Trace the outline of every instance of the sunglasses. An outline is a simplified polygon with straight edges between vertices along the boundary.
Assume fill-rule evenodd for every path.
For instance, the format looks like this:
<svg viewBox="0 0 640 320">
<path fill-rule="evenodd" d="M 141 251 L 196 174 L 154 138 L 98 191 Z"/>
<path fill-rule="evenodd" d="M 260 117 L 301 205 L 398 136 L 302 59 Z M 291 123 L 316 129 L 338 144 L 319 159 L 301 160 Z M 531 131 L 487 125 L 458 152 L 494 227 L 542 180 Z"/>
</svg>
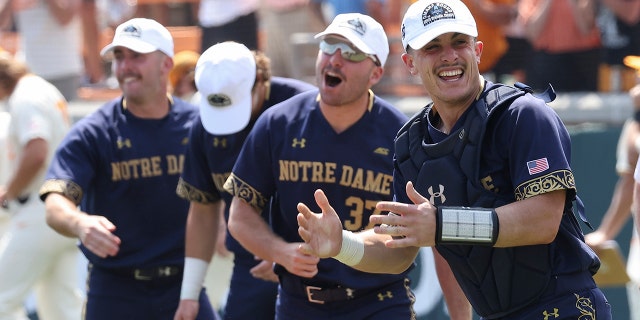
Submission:
<svg viewBox="0 0 640 320">
<path fill-rule="evenodd" d="M 341 42 L 330 43 L 325 40 L 322 40 L 319 47 L 322 52 L 328 55 L 333 55 L 339 48 L 341 53 L 342 58 L 348 61 L 355 62 L 359 62 L 363 61 L 368 58 L 371 58 L 377 66 L 381 66 L 380 62 L 375 55 L 365 53 L 354 48 L 347 43 Z"/>
</svg>

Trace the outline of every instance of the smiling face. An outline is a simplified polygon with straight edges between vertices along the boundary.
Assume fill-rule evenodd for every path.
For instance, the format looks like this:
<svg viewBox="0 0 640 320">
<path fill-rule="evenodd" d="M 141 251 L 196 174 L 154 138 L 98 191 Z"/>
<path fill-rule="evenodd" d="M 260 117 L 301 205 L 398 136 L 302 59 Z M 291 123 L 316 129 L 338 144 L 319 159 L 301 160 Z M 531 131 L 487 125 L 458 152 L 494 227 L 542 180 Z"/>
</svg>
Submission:
<svg viewBox="0 0 640 320">
<path fill-rule="evenodd" d="M 446 33 L 434 39 L 421 48 L 416 50 L 411 49 L 401 57 L 412 75 L 419 75 L 425 88 L 436 105 L 443 104 L 452 104 L 466 107 L 476 96 L 481 88 L 480 75 L 478 67 L 483 44 L 477 41 L 471 36 L 459 33 Z"/>
<path fill-rule="evenodd" d="M 320 50 L 316 61 L 316 79 L 323 102 L 329 105 L 338 106 L 349 104 L 356 101 L 364 96 L 368 96 L 368 90 L 380 80 L 383 74 L 383 67 L 377 66 L 372 58 L 366 58 L 361 61 L 351 61 L 343 57 L 342 51 L 338 48 L 332 53 L 326 53 Z M 345 39 L 336 37 L 326 39 L 334 43 L 341 41 L 353 49 L 354 46 Z"/>
<path fill-rule="evenodd" d="M 113 52 L 114 56 L 112 68 L 125 98 L 130 101 L 143 100 L 147 97 L 152 97 L 167 91 L 167 76 L 173 65 L 172 59 L 159 51 L 156 51 L 146 54 L 136 52 L 124 47 L 116 47 Z"/>
</svg>

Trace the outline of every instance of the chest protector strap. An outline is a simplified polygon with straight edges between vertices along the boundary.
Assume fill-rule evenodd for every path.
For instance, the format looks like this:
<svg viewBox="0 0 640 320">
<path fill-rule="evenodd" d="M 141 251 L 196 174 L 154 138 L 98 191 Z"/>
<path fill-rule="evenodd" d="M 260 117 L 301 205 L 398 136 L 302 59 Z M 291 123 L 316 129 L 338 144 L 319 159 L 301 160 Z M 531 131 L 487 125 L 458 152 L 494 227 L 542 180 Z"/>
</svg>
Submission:
<svg viewBox="0 0 640 320">
<path fill-rule="evenodd" d="M 425 107 L 423 111 L 417 114 L 399 131 L 395 144 L 398 169 L 406 181 L 413 181 L 417 191 L 427 197 L 433 205 L 460 206 L 494 208 L 515 201 L 513 196 L 506 198 L 482 188 L 479 177 L 480 151 L 487 124 L 498 117 L 517 98 L 527 93 L 531 93 L 531 88 L 516 83 L 515 87 L 499 85 L 487 91 L 472 107 L 467 114 L 462 126 L 441 142 L 434 143 L 428 133 L 428 116 L 432 106 Z M 498 248 L 474 245 L 440 245 L 436 247 L 441 255 L 447 260 L 463 290 L 478 314 L 489 319 L 500 317 L 523 307 L 542 295 L 550 279 L 551 271 L 549 245 L 542 245 L 506 248 Z M 548 102 L 556 98 L 552 88 L 539 97 Z M 519 291 L 519 287 L 528 289 Z"/>
</svg>

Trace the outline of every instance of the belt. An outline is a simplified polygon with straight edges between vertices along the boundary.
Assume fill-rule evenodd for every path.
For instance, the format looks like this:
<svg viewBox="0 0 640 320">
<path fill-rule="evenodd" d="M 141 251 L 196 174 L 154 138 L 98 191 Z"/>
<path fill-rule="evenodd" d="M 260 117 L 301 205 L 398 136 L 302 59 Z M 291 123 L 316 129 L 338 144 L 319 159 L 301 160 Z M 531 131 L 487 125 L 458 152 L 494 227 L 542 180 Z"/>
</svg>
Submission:
<svg viewBox="0 0 640 320">
<path fill-rule="evenodd" d="M 280 284 L 283 290 L 294 295 L 304 297 L 310 302 L 318 304 L 324 304 L 328 302 L 344 301 L 358 298 L 371 291 L 368 290 L 357 290 L 336 285 L 329 285 L 325 286 L 319 285 L 308 285 L 292 276 L 282 276 L 280 279 Z"/>
<path fill-rule="evenodd" d="M 177 276 L 181 276 L 183 272 L 183 266 L 157 266 L 159 267 L 144 268 L 122 269 L 104 269 L 107 271 L 116 274 L 132 278 L 136 280 L 143 281 L 148 281 L 171 278 Z"/>
</svg>

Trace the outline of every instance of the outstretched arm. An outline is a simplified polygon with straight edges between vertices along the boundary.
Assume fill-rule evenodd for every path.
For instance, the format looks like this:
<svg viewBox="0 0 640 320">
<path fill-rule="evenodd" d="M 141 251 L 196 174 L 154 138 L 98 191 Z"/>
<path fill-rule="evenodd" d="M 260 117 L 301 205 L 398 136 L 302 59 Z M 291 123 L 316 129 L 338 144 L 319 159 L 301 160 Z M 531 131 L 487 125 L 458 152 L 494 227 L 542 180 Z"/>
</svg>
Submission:
<svg viewBox="0 0 640 320">
<path fill-rule="evenodd" d="M 275 262 L 281 265 L 291 273 L 298 276 L 310 278 L 316 275 L 318 271 L 317 264 L 320 258 L 307 254 L 301 250 L 301 243 L 289 243 L 274 233 L 269 226 L 261 216 L 259 211 L 243 200 L 235 196 L 231 202 L 230 217 L 228 223 L 228 230 L 240 243 L 244 247 L 255 255 L 265 260 Z"/>
<path fill-rule="evenodd" d="M 46 221 L 49 226 L 61 234 L 70 237 L 77 237 L 87 249 L 100 257 L 105 258 L 109 256 L 114 256 L 118 253 L 121 239 L 112 233 L 117 228 L 106 217 L 95 215 L 90 215 L 79 210 L 73 202 L 63 195 L 58 193 L 49 193 L 46 197 L 45 201 L 46 213 Z"/>
<path fill-rule="evenodd" d="M 349 266 L 361 271 L 375 273 L 400 273 L 406 271 L 412 264 L 418 252 L 419 247 L 409 247 L 397 249 L 390 249 L 384 244 L 392 239 L 390 235 L 376 234 L 372 229 L 353 234 L 347 231 L 343 231 L 340 219 L 322 190 L 317 190 L 314 194 L 316 202 L 321 209 L 323 213 L 314 213 L 303 203 L 298 204 L 299 215 L 298 213 L 299 233 L 305 242 L 302 246 L 304 251 L 322 258 L 334 257 L 343 262 L 342 258 L 346 253 Z M 363 252 L 355 253 L 351 250 L 360 245 L 364 246 Z M 389 265 L 389 261 L 395 261 L 393 265 Z"/>
</svg>

